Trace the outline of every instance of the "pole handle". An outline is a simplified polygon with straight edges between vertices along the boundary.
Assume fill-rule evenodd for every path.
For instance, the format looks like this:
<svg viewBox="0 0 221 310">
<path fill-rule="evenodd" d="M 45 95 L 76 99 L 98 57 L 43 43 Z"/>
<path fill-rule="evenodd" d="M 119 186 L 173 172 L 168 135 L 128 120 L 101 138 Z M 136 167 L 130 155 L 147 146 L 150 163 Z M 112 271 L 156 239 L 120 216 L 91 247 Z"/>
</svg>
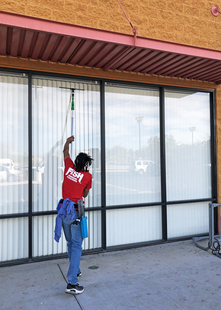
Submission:
<svg viewBox="0 0 221 310">
<path fill-rule="evenodd" d="M 71 106 L 71 110 L 74 110 L 74 90 L 72 90 L 72 99 Z"/>
</svg>

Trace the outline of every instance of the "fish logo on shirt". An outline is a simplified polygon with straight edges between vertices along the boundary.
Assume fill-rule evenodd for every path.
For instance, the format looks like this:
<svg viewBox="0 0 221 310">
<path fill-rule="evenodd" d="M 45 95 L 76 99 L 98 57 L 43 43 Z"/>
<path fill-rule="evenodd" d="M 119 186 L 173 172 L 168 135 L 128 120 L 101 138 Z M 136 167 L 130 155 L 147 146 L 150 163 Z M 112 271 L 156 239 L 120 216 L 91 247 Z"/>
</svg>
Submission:
<svg viewBox="0 0 221 310">
<path fill-rule="evenodd" d="M 75 169 L 69 168 L 65 175 L 71 180 L 75 182 L 79 182 L 81 185 L 81 182 L 83 178 L 84 174 L 81 173 L 74 170 Z"/>
</svg>

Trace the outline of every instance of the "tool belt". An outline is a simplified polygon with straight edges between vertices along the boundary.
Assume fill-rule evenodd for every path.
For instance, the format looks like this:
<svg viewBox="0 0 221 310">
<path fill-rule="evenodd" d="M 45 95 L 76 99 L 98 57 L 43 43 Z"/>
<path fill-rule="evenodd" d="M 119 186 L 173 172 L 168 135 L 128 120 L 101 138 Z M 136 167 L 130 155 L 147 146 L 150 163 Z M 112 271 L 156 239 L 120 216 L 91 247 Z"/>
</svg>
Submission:
<svg viewBox="0 0 221 310">
<path fill-rule="evenodd" d="M 88 236 L 87 219 L 86 215 L 85 217 L 84 203 L 82 199 L 79 199 L 77 205 L 75 202 L 74 206 L 77 213 L 79 213 L 79 217 L 71 224 L 76 225 L 80 225 L 82 238 L 87 238 Z M 63 203 L 63 199 L 61 202 Z"/>
<path fill-rule="evenodd" d="M 80 213 L 79 214 L 79 216 L 73 223 L 74 225 L 78 225 L 76 224 L 83 222 L 81 221 L 85 218 L 84 209 L 84 204 L 82 199 L 81 199 L 77 201 L 79 202 L 75 205 L 75 207 L 76 212 Z"/>
<path fill-rule="evenodd" d="M 79 212 L 78 208 L 78 204 L 75 203 L 74 207 L 77 214 Z M 64 200 L 64 199 L 61 199 L 60 201 L 62 205 Z"/>
</svg>

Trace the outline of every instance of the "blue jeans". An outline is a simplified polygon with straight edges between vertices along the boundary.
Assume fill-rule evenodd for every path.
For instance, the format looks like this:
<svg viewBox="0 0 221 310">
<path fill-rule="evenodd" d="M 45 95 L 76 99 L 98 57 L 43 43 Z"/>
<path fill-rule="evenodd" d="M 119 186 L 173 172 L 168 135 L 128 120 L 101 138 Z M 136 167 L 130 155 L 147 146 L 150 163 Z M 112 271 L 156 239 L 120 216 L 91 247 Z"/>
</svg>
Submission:
<svg viewBox="0 0 221 310">
<path fill-rule="evenodd" d="M 74 219 L 63 218 L 62 223 L 63 228 L 68 248 L 68 255 L 70 263 L 69 265 L 68 274 L 67 272 L 68 283 L 70 283 L 74 285 L 77 284 L 78 279 L 77 274 L 80 273 L 80 262 L 82 251 L 82 245 L 83 239 L 81 234 L 80 223 L 76 224 L 72 224 L 78 216 L 78 212 L 75 218 Z"/>
</svg>

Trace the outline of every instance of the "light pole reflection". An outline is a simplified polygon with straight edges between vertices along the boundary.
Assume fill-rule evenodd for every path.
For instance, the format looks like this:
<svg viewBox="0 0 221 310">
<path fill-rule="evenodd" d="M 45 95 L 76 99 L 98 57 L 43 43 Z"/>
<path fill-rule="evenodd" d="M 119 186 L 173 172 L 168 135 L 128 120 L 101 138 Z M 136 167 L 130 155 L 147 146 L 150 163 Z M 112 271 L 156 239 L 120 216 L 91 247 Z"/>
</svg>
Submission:
<svg viewBox="0 0 221 310">
<path fill-rule="evenodd" d="M 141 140 L 140 125 L 141 121 L 142 123 L 143 118 L 144 117 L 140 116 L 135 118 L 139 125 L 139 151 L 141 148 Z"/>
<path fill-rule="evenodd" d="M 192 133 L 192 146 L 193 144 L 193 133 L 196 129 L 196 127 L 189 127 L 189 129 Z"/>
</svg>

